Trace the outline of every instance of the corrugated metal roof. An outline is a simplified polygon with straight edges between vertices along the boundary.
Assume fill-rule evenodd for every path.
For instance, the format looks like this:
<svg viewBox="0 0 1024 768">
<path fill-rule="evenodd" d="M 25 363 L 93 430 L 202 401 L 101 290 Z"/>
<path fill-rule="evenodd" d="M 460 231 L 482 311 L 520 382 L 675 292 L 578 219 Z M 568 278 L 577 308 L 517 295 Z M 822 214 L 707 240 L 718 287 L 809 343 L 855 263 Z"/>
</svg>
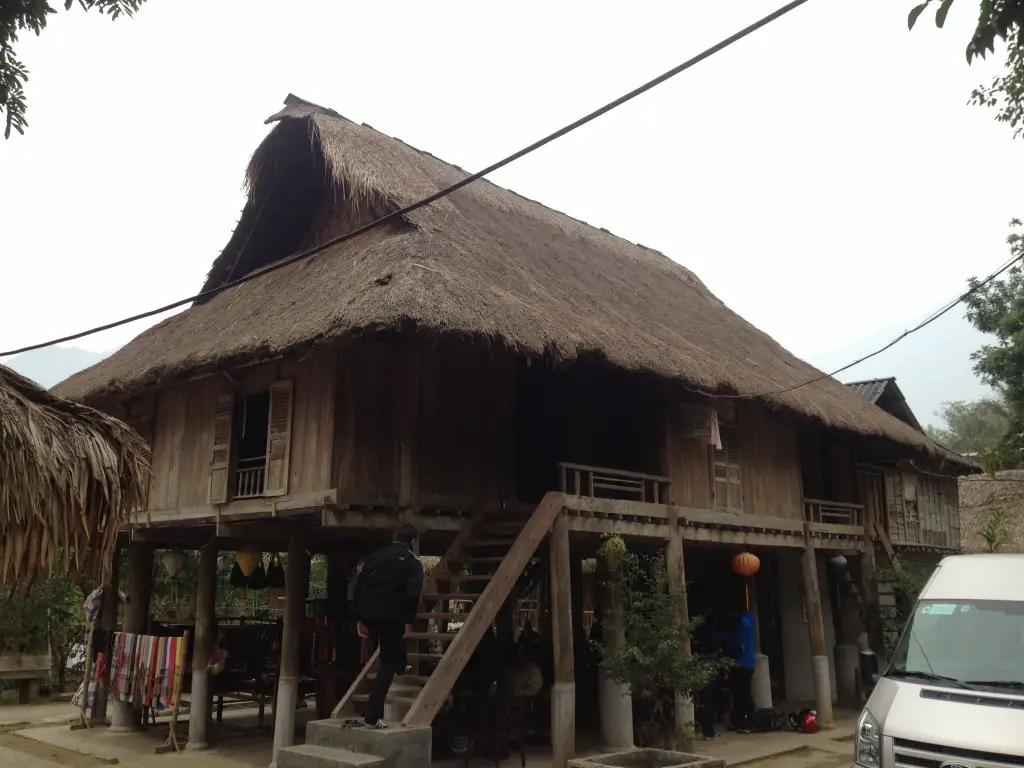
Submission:
<svg viewBox="0 0 1024 768">
<path fill-rule="evenodd" d="M 901 419 L 923 432 L 903 394 L 899 389 L 894 377 L 889 377 L 846 383 L 847 387 L 869 402 L 877 406 L 878 402 L 887 389 L 891 389 L 899 405 L 906 410 L 905 414 L 895 413 L 890 414 Z M 958 465 L 980 471 L 982 463 L 977 458 L 964 456 L 936 442 L 935 444 L 940 454 L 945 460 Z"/>
<path fill-rule="evenodd" d="M 869 402 L 876 403 L 883 393 L 890 382 L 894 382 L 894 378 L 890 378 L 874 379 L 848 383 L 846 386 L 861 396 Z"/>
</svg>

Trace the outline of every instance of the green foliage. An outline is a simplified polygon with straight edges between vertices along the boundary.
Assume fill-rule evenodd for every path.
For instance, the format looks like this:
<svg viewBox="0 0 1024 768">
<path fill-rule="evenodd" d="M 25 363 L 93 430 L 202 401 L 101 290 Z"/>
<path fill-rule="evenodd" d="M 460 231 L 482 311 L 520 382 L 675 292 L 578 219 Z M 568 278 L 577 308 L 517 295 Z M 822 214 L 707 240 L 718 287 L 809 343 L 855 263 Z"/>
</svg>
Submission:
<svg viewBox="0 0 1024 768">
<path fill-rule="evenodd" d="M 966 49 L 967 60 L 969 64 L 977 57 L 983 58 L 994 51 L 998 41 L 1005 42 L 1007 56 L 1003 72 L 994 78 L 989 85 L 980 86 L 973 91 L 969 103 L 997 110 L 996 119 L 1009 125 L 1017 138 L 1024 130 L 1024 35 L 1024 0 L 980 0 L 978 23 Z M 942 28 L 953 0 L 934 0 L 936 26 Z M 933 4 L 933 0 L 927 0 L 913 8 L 908 15 L 908 26 L 912 29 L 924 11 Z"/>
<path fill-rule="evenodd" d="M 672 715 L 671 703 L 675 690 L 690 697 L 711 682 L 728 663 L 723 659 L 688 653 L 690 638 L 699 622 L 686 619 L 686 596 L 684 591 L 670 588 L 665 558 L 635 554 L 615 547 L 613 561 L 618 560 L 618 568 L 613 572 L 616 605 L 620 606 L 625 632 L 625 641 L 620 647 L 608 648 L 601 644 L 596 645 L 601 658 L 600 664 L 610 679 L 629 686 L 632 694 L 658 722 L 641 723 L 641 729 L 650 734 L 657 731 L 665 745 L 670 743 Z"/>
<path fill-rule="evenodd" d="M 1008 516 L 1002 506 L 997 506 L 992 510 L 979 530 L 979 536 L 985 544 L 987 553 L 997 553 L 1010 541 L 1010 531 L 1007 525 Z"/>
<path fill-rule="evenodd" d="M 0 113 L 6 112 L 5 138 L 9 138 L 12 129 L 22 134 L 27 126 L 26 117 L 26 100 L 24 87 L 28 79 L 28 70 L 15 54 L 14 47 L 22 31 L 29 31 L 39 35 L 46 26 L 49 16 L 57 11 L 48 0 L 1 0 L 0 5 Z M 115 19 L 123 15 L 130 16 L 137 11 L 145 0 L 78 0 L 78 4 L 86 11 L 94 9 Z M 64 9 L 69 11 L 76 0 L 64 0 Z"/>
<path fill-rule="evenodd" d="M 1005 403 L 998 399 L 985 398 L 975 401 L 956 401 L 944 403 L 937 415 L 941 418 L 942 426 L 927 426 L 926 431 L 933 439 L 954 451 L 964 454 L 968 453 L 981 454 L 995 449 L 1005 437 L 1010 421 L 1009 411 Z"/>
<path fill-rule="evenodd" d="M 1021 222 L 1015 219 L 1011 224 L 1012 230 L 1007 240 L 1012 256 L 1018 261 L 1000 278 L 984 285 L 976 278 L 971 278 L 969 284 L 972 291 L 966 300 L 968 320 L 981 332 L 995 336 L 996 343 L 984 346 L 972 355 L 975 371 L 983 380 L 1001 393 L 1008 416 L 1008 427 L 999 443 L 987 450 L 982 458 L 991 469 L 1017 465 L 1024 450 L 1024 316 L 1024 270 L 1020 260 L 1024 255 L 1024 238 L 1020 233 Z"/>
<path fill-rule="evenodd" d="M 900 634 L 914 607 L 921 592 L 934 570 L 931 566 L 898 561 L 894 567 L 879 569 L 879 582 L 892 584 L 895 600 L 895 607 L 881 609 L 882 628 L 885 647 L 885 655 L 891 658 Z"/>
</svg>

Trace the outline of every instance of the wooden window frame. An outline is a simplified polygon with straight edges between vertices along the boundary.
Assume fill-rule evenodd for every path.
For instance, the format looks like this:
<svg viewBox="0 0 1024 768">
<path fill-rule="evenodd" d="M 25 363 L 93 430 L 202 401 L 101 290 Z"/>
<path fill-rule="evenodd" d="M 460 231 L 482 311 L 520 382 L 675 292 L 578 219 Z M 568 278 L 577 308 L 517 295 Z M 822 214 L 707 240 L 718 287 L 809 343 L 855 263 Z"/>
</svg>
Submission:
<svg viewBox="0 0 1024 768">
<path fill-rule="evenodd" d="M 743 512 L 742 463 L 739 430 L 735 421 L 720 421 L 719 429 L 723 446 L 721 451 L 713 445 L 709 445 L 709 459 L 711 482 L 711 491 L 714 508 L 722 511 Z M 720 486 L 724 487 L 725 500 L 721 498 Z"/>
</svg>

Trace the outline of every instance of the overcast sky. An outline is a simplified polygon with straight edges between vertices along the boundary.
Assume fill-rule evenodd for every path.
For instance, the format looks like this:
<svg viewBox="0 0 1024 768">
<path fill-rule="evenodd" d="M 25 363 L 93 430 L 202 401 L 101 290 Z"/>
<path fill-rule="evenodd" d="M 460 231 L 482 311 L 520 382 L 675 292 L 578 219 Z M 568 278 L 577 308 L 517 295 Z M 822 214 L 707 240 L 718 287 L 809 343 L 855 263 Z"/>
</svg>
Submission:
<svg viewBox="0 0 1024 768">
<path fill-rule="evenodd" d="M 0 304 L 0 351 L 60 335 L 194 294 L 235 223 L 243 202 L 241 184 L 248 157 L 268 130 L 263 122 L 291 91 L 468 169 L 481 168 L 689 57 L 781 4 L 781 0 L 692 0 L 673 2 L 351 2 L 332 0 L 150 0 L 134 20 L 114 21 L 76 9 L 56 15 L 41 37 L 24 36 L 17 50 L 30 68 L 28 134 L 0 143 L 0 213 L 3 223 L 3 300 Z M 962 291 L 968 276 L 988 273 L 1006 259 L 1007 220 L 1024 214 L 1016 189 L 1024 164 L 1008 128 L 994 122 L 992 112 L 966 105 L 971 89 L 993 75 L 994 63 L 967 66 L 963 52 L 977 13 L 977 0 L 955 2 L 945 31 L 935 31 L 930 11 L 912 34 L 906 29 L 906 13 L 917 0 L 811 1 L 808 5 L 617 111 L 494 175 L 494 181 L 566 213 L 663 252 L 695 271 L 727 304 L 796 353 L 819 364 L 884 332 L 909 326 Z M 926 342 L 954 380 L 971 380 L 965 351 L 947 351 L 939 334 Z M 139 323 L 75 342 L 94 351 L 119 346 L 143 329 Z M 929 374 L 931 401 L 962 395 L 947 390 Z M 877 370 L 896 368 L 902 352 L 896 346 Z"/>
</svg>

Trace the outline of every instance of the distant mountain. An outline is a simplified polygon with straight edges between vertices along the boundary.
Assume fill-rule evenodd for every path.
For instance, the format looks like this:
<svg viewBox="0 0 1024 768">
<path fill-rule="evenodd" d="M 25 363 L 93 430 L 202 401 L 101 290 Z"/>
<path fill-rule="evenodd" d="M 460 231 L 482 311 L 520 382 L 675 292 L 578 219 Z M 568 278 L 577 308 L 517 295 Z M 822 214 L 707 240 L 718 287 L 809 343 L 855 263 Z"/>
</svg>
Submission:
<svg viewBox="0 0 1024 768">
<path fill-rule="evenodd" d="M 5 365 L 48 389 L 73 374 L 98 362 L 111 354 L 111 351 L 98 353 L 75 347 L 53 346 L 16 355 L 5 361 Z"/>
</svg>

